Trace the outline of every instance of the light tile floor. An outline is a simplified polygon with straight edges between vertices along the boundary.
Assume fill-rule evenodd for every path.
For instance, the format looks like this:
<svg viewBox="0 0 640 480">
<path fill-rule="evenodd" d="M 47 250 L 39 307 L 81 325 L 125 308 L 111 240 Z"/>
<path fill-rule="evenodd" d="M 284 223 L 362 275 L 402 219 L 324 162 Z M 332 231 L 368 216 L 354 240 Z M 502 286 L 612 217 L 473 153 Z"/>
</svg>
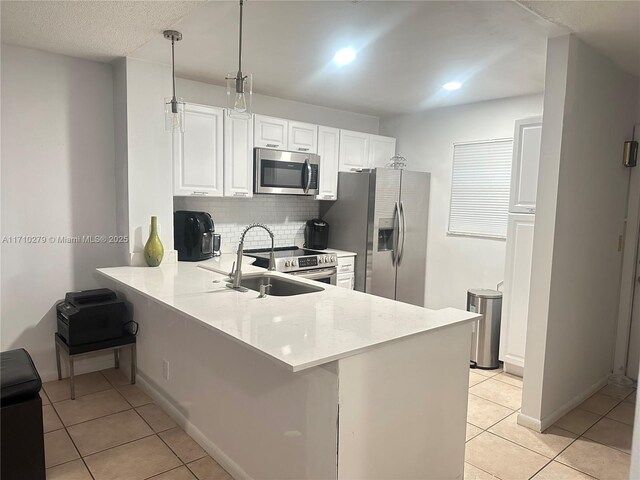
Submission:
<svg viewBox="0 0 640 480">
<path fill-rule="evenodd" d="M 471 370 L 469 382 L 469 402 L 464 480 L 483 480 L 487 479 L 516 480 L 522 479 L 547 480 L 599 479 L 604 480 L 628 479 L 631 441 L 635 408 L 635 388 L 607 385 L 543 433 L 538 433 L 517 424 L 517 416 L 521 405 L 522 379 L 497 370 L 489 371 Z"/>
<path fill-rule="evenodd" d="M 130 383 L 120 371 L 112 369 L 76 377 L 76 401 L 70 400 L 68 380 L 46 382 L 42 393 L 45 436 L 45 452 L 48 480 L 196 480 L 230 480 L 231 476 L 218 464 L 141 390 Z M 628 478 L 631 441 L 635 407 L 635 389 L 606 386 L 542 434 L 517 425 L 517 417 L 521 403 L 522 379 L 497 370 L 491 371 L 470 371 L 465 480 L 487 479 L 514 480 L 524 479 L 545 480 L 599 479 L 612 480 Z"/>
<path fill-rule="evenodd" d="M 46 382 L 42 391 L 45 440 L 45 458 L 48 480 L 231 480 L 231 476 L 217 463 L 143 392 L 136 385 L 130 385 L 128 379 L 117 369 L 76 376 L 76 400 L 71 400 L 68 380 Z"/>
</svg>

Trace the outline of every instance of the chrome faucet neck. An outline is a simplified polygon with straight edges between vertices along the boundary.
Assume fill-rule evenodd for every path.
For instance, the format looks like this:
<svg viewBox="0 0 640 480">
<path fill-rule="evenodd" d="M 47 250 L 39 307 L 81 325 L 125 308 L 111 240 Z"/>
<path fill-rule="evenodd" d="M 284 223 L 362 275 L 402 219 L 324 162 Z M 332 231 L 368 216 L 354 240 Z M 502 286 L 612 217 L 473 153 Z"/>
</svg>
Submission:
<svg viewBox="0 0 640 480">
<path fill-rule="evenodd" d="M 241 234 L 237 252 L 237 256 L 235 264 L 235 269 L 230 273 L 230 277 L 232 280 L 232 284 L 233 288 L 237 289 L 241 288 L 242 274 L 241 267 L 244 248 L 244 240 L 247 233 L 254 228 L 262 228 L 269 234 L 271 241 L 271 250 L 268 270 L 272 271 L 275 270 L 275 238 L 271 229 L 266 225 L 259 223 L 253 223 L 244 228 Z"/>
</svg>

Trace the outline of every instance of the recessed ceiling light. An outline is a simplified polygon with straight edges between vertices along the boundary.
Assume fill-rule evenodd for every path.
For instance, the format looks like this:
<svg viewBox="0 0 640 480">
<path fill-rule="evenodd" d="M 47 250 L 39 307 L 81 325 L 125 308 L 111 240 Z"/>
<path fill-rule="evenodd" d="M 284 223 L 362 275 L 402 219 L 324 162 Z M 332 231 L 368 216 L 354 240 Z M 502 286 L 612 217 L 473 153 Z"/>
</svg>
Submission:
<svg viewBox="0 0 640 480">
<path fill-rule="evenodd" d="M 342 66 L 351 63 L 356 57 L 356 51 L 351 48 L 342 48 L 335 53 L 333 60 L 337 65 Z"/>
<path fill-rule="evenodd" d="M 444 83 L 443 88 L 446 90 L 450 91 L 457 90 L 461 88 L 462 84 L 461 82 L 453 81 Z"/>
</svg>

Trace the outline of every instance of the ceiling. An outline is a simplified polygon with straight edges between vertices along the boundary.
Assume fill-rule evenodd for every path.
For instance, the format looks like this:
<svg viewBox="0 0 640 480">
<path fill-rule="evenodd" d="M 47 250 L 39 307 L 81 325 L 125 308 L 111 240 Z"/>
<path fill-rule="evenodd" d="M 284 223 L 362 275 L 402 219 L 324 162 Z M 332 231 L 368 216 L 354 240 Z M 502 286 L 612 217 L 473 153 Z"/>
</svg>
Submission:
<svg viewBox="0 0 640 480">
<path fill-rule="evenodd" d="M 584 41 L 615 61 L 620 67 L 640 77 L 640 1 L 563 1 L 537 1 L 519 0 L 522 5 L 544 18 L 557 23 L 564 25 L 577 34 Z"/>
<path fill-rule="evenodd" d="M 3 43 L 33 48 L 92 60 L 109 62 L 118 57 L 126 56 L 147 42 L 168 26 L 172 25 L 196 8 L 203 5 L 203 1 L 111 1 L 95 0 L 73 1 L 13 1 L 1 0 L 1 38 Z"/>
<path fill-rule="evenodd" d="M 444 1 L 290 1 L 248 0 L 245 7 L 244 70 L 254 74 L 254 92 L 379 116 L 543 91 L 546 38 L 572 31 L 630 71 L 640 75 L 640 2 L 634 1 Z M 238 1 L 1 1 L 1 26 L 2 42 L 105 62 L 127 55 L 165 63 L 170 61 L 169 45 L 160 32 L 167 28 L 178 28 L 185 36 L 176 46 L 176 64 L 178 76 L 223 85 L 225 74 L 237 68 Z M 331 61 L 336 50 L 347 45 L 359 51 L 354 62 L 339 68 Z M 447 92 L 440 87 L 452 79 L 465 83 L 459 91 Z"/>
<path fill-rule="evenodd" d="M 514 2 L 494 1 L 418 2 L 384 1 L 337 2 L 317 1 L 254 1 L 248 1 L 245 7 L 243 71 L 253 73 L 254 92 L 374 115 L 387 115 L 467 102 L 543 92 L 547 36 L 559 30 L 552 23 L 538 17 Z M 176 69 L 179 76 L 216 84 L 224 84 L 225 75 L 237 68 L 238 5 L 234 2 L 210 2 L 174 25 L 183 33 L 185 39 L 176 46 Z M 170 49 L 167 41 L 160 34 L 134 53 L 135 57 L 161 62 L 169 62 Z M 331 60 L 337 49 L 349 46 L 358 51 L 354 63 L 339 68 Z M 463 89 L 447 93 L 441 85 L 452 80 L 464 82 Z"/>
</svg>

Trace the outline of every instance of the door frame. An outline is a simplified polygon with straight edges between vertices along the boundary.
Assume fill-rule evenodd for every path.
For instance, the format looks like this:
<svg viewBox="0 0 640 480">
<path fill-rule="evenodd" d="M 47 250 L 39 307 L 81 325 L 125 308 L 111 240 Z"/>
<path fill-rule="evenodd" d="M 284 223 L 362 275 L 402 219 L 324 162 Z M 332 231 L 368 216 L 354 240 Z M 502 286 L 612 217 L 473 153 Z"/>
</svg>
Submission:
<svg viewBox="0 0 640 480">
<path fill-rule="evenodd" d="M 640 236 L 640 165 L 630 169 L 627 208 L 623 241 L 623 250 L 622 267 L 615 348 L 613 370 L 614 374 L 626 374 L 632 315 L 637 272 L 638 251 Z M 640 125 L 634 125 L 634 139 L 640 142 Z"/>
</svg>

